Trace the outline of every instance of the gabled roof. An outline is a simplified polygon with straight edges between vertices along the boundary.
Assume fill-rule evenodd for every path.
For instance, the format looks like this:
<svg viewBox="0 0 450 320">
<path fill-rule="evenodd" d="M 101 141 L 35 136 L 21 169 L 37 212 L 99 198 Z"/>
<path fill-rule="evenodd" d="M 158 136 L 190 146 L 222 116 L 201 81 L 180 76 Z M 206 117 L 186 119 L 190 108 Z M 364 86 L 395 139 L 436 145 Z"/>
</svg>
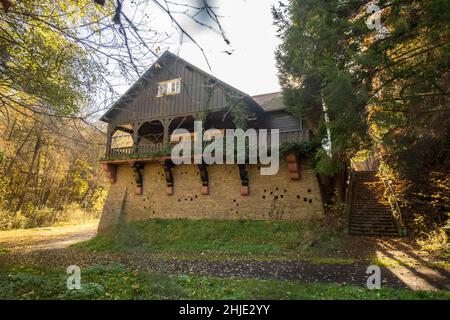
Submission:
<svg viewBox="0 0 450 320">
<path fill-rule="evenodd" d="M 183 59 L 180 57 L 166 50 L 152 65 L 119 99 L 114 103 L 111 106 L 107 112 L 99 119 L 104 122 L 110 122 L 110 120 L 114 115 L 114 113 L 125 105 L 131 103 L 137 95 L 138 91 L 143 88 L 146 81 L 150 79 L 153 74 L 166 65 L 165 61 L 170 57 L 182 62 L 197 72 L 213 80 L 225 87 L 243 96 L 245 101 L 249 104 L 253 112 L 260 113 L 264 110 L 247 94 L 239 90 L 215 77 Z"/>
<path fill-rule="evenodd" d="M 284 104 L 283 99 L 282 92 L 276 92 L 272 93 L 264 94 L 252 96 L 252 99 L 262 107 L 266 112 L 275 111 L 285 110 L 287 108 Z"/>
</svg>

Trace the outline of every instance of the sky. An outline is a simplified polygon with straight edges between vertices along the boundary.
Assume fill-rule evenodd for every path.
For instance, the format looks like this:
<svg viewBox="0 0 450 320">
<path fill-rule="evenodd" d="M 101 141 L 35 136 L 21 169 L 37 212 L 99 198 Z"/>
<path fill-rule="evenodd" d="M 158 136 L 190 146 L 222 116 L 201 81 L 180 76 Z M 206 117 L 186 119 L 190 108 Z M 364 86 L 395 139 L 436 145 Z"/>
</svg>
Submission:
<svg viewBox="0 0 450 320">
<path fill-rule="evenodd" d="M 220 35 L 196 24 L 183 15 L 178 16 L 182 24 L 204 49 L 211 66 L 212 72 L 208 67 L 207 62 L 196 45 L 188 40 L 180 42 L 176 32 L 172 44 L 168 46 L 170 51 L 177 54 L 184 59 L 225 82 L 250 95 L 255 95 L 280 91 L 274 52 L 281 41 L 276 36 L 276 29 L 273 25 L 273 20 L 270 7 L 278 1 L 275 0 L 215 0 L 218 12 L 222 17 L 220 21 L 232 46 L 227 46 Z M 171 23 L 163 13 L 152 10 L 154 23 L 159 25 L 161 29 L 171 29 Z M 232 55 L 228 55 L 224 50 L 232 50 Z"/>
</svg>

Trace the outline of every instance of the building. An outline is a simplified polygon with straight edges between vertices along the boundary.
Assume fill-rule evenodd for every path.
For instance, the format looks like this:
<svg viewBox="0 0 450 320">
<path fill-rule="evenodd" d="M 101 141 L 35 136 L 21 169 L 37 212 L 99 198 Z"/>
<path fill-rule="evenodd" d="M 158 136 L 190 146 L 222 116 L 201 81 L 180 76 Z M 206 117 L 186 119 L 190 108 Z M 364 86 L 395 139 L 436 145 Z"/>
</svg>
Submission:
<svg viewBox="0 0 450 320">
<path fill-rule="evenodd" d="M 102 116 L 101 120 L 108 124 L 106 157 L 100 162 L 111 181 L 111 185 L 99 226 L 99 232 L 110 229 L 122 221 L 140 220 L 152 218 L 258 219 L 308 219 L 319 216 L 324 212 L 317 176 L 310 167 L 307 159 L 295 153 L 283 154 L 277 175 L 260 175 L 261 164 L 190 164 L 174 165 L 169 152 L 171 136 L 175 129 L 183 128 L 193 133 L 195 119 L 203 119 L 205 129 L 214 128 L 221 130 L 239 127 L 238 122 L 244 120 L 246 127 L 258 129 L 280 129 L 280 144 L 301 144 L 310 141 L 310 130 L 304 127 L 302 119 L 296 118 L 285 110 L 280 93 L 265 94 L 252 97 L 208 74 L 170 52 L 165 52 L 137 82 Z M 114 144 L 118 133 L 129 136 L 130 144 L 126 146 Z"/>
</svg>

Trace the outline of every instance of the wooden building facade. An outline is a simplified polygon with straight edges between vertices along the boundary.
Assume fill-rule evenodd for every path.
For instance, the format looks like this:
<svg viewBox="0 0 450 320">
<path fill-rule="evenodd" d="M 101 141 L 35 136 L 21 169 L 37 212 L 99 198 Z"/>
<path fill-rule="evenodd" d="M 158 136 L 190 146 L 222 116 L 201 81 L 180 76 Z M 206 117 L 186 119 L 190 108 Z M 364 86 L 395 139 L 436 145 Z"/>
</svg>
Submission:
<svg viewBox="0 0 450 320">
<path fill-rule="evenodd" d="M 128 180 L 129 176 L 134 176 L 135 191 L 132 197 L 145 195 L 145 166 L 156 166 L 165 180 L 165 195 L 174 198 L 180 190 L 175 187 L 173 171 L 180 170 L 171 162 L 170 158 L 162 154 L 154 156 L 170 145 L 170 138 L 175 129 L 181 128 L 193 132 L 195 119 L 203 119 L 205 129 L 213 128 L 220 129 L 236 128 L 235 114 L 236 110 L 241 111 L 249 128 L 262 129 L 280 129 L 280 144 L 287 142 L 307 142 L 310 138 L 310 130 L 304 127 L 302 119 L 296 118 L 284 108 L 280 92 L 252 97 L 201 70 L 177 56 L 167 51 L 162 55 L 140 79 L 102 116 L 101 120 L 108 123 L 106 155 L 102 162 L 103 167 L 110 177 L 112 184 L 109 196 L 102 219 L 106 221 L 117 213 L 108 213 L 113 206 L 117 212 L 123 209 L 128 187 L 120 186 L 121 179 Z M 282 168 L 291 179 L 300 183 L 301 166 L 307 166 L 307 160 L 301 164 L 296 154 L 283 159 L 286 166 Z M 238 165 L 235 172 L 239 181 L 240 195 L 250 196 L 248 177 L 250 169 L 248 165 Z M 200 177 L 201 187 L 200 195 L 210 195 L 208 165 L 198 165 L 196 170 Z M 129 145 L 114 146 L 114 137 L 118 132 L 131 137 Z M 146 206 L 132 205 L 128 211 L 130 219 L 134 219 L 131 210 L 142 211 L 138 216 L 148 218 Z M 166 199 L 157 201 L 173 202 L 173 208 L 177 207 L 180 201 Z M 166 217 L 168 213 L 161 213 L 151 210 L 153 215 Z M 320 192 L 316 182 L 312 177 L 315 191 Z M 126 166 L 132 170 L 126 174 L 122 166 Z M 314 208 L 315 212 L 321 211 L 321 205 Z M 307 199 L 297 194 L 295 199 Z M 222 210 L 221 218 L 226 218 L 226 213 Z M 114 220 L 102 225 L 114 225 Z M 315 201 L 320 202 L 320 196 L 316 195 Z M 128 177 L 120 178 L 120 172 Z M 290 211 L 295 215 L 294 206 Z M 262 211 L 255 207 L 254 211 Z M 313 176 L 312 170 L 308 175 Z M 276 199 L 283 200 L 284 196 Z"/>
</svg>

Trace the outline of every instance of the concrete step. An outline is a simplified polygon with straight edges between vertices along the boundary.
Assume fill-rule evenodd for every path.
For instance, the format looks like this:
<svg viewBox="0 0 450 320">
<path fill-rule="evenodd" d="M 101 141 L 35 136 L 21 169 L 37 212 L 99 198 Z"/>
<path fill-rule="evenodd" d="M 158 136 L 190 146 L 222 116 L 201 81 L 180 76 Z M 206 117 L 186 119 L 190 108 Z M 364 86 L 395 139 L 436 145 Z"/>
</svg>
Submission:
<svg viewBox="0 0 450 320">
<path fill-rule="evenodd" d="M 352 203 L 352 208 L 363 207 L 383 208 L 385 208 L 389 210 L 391 210 L 391 205 L 387 203 L 379 202 L 370 202 L 360 201 L 356 201 Z"/>
<path fill-rule="evenodd" d="M 398 233 L 396 226 L 388 226 L 390 227 L 382 226 L 375 226 L 377 225 L 372 226 L 354 225 L 349 225 L 349 230 L 357 231 L 361 231 L 361 232 L 365 231 L 372 232 L 370 231 L 385 232 L 389 232 Z"/>
<path fill-rule="evenodd" d="M 353 217 L 350 221 L 350 224 L 378 224 L 391 225 L 395 225 L 395 221 L 391 219 L 390 220 L 386 219 L 382 220 L 378 219 L 364 219 L 362 218 L 358 219 Z"/>
<path fill-rule="evenodd" d="M 391 211 L 390 207 L 388 208 L 384 207 L 366 206 L 359 206 L 357 207 L 352 207 L 352 212 L 358 212 L 363 214 L 368 213 L 372 213 L 370 212 L 377 213 L 391 213 Z"/>
<path fill-rule="evenodd" d="M 349 234 L 353 235 L 372 236 L 386 236 L 393 237 L 398 236 L 398 232 L 396 224 L 394 220 L 389 202 L 384 197 L 384 184 L 376 175 L 377 171 L 360 171 L 355 173 L 353 194 L 353 198 L 349 220 Z"/>
<path fill-rule="evenodd" d="M 351 224 L 370 225 L 377 225 L 396 226 L 396 224 L 394 220 L 366 220 L 351 218 L 352 219 L 348 222 Z"/>
<path fill-rule="evenodd" d="M 361 230 L 359 231 L 368 230 L 376 230 L 381 231 L 396 232 L 398 231 L 396 226 L 394 225 L 386 225 L 370 224 L 366 225 L 362 224 L 350 224 L 349 227 L 349 229 L 354 230 Z"/>
<path fill-rule="evenodd" d="M 378 232 L 370 232 L 362 231 L 364 232 L 357 231 L 353 231 L 349 230 L 349 235 L 357 236 L 376 237 L 399 237 L 398 233 L 394 233 Z"/>
<path fill-rule="evenodd" d="M 380 202 L 374 202 L 360 201 L 356 201 L 352 203 L 352 206 L 355 208 L 364 206 L 365 207 L 373 206 L 374 207 L 388 208 L 390 211 L 391 207 L 391 206 L 386 203 Z"/>
<path fill-rule="evenodd" d="M 350 221 L 355 222 L 374 222 L 372 223 L 381 222 L 390 222 L 388 223 L 394 222 L 395 224 L 395 220 L 390 216 L 369 216 L 355 215 L 350 217 Z"/>
<path fill-rule="evenodd" d="M 353 218 L 360 219 L 365 219 L 365 218 L 373 220 L 378 219 L 387 219 L 395 221 L 395 220 L 391 212 L 388 212 L 384 213 L 376 213 L 372 214 L 368 213 L 353 213 L 350 215 L 350 219 L 355 219 Z"/>
</svg>

